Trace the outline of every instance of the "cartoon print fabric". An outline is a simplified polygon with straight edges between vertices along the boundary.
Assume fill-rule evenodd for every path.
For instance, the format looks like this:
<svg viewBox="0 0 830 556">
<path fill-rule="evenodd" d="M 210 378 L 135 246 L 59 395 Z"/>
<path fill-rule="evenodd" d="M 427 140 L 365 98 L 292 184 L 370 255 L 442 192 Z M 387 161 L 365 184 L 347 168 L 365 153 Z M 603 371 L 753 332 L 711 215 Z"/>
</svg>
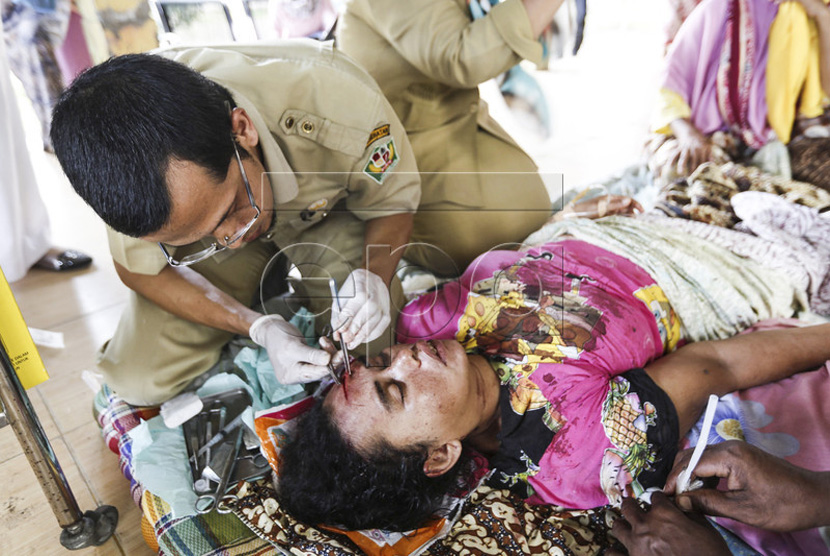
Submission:
<svg viewBox="0 0 830 556">
<path fill-rule="evenodd" d="M 647 273 L 629 261 L 597 247 L 575 240 L 566 240 L 523 251 L 492 251 L 476 259 L 459 280 L 415 300 L 405 307 L 399 322 L 399 342 L 415 341 L 422 338 L 456 338 L 469 352 L 485 355 L 502 382 L 500 452 L 490 459 L 496 470 L 493 480 L 536 503 L 551 503 L 573 508 L 589 508 L 619 501 L 623 488 L 635 492 L 652 485 L 641 485 L 637 476 L 672 463 L 660 461 L 651 436 L 673 431 L 675 446 L 677 431 L 673 405 L 642 371 L 633 379 L 624 374 L 675 348 L 680 338 L 680 323 L 659 287 Z M 627 477 L 620 488 L 617 477 Z"/>
</svg>

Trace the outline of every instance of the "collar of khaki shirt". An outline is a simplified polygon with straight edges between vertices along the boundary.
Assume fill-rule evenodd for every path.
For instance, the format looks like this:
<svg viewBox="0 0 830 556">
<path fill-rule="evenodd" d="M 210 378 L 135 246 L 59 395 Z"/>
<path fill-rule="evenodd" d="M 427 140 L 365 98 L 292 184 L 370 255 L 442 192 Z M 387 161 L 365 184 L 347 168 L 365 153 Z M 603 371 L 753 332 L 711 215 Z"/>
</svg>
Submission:
<svg viewBox="0 0 830 556">
<path fill-rule="evenodd" d="M 261 148 L 263 155 L 263 165 L 269 176 L 269 180 L 274 196 L 275 207 L 291 201 L 298 196 L 298 183 L 295 175 L 279 146 L 272 136 L 269 128 L 253 103 L 235 90 L 230 91 L 238 106 L 244 109 L 249 115 L 259 135 Z"/>
</svg>

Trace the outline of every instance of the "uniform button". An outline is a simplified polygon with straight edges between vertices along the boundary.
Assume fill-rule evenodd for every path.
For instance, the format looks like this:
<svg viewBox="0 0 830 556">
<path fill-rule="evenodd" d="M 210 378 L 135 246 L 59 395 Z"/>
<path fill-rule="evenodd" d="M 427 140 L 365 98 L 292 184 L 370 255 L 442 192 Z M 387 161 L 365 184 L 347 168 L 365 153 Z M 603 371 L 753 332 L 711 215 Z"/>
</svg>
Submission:
<svg viewBox="0 0 830 556">
<path fill-rule="evenodd" d="M 290 129 L 291 128 L 292 128 L 295 122 L 294 118 L 289 116 L 285 121 L 284 123 L 286 128 Z"/>
<path fill-rule="evenodd" d="M 314 129 L 314 125 L 309 121 L 304 121 L 302 124 L 301 128 L 304 133 L 311 133 Z"/>
</svg>

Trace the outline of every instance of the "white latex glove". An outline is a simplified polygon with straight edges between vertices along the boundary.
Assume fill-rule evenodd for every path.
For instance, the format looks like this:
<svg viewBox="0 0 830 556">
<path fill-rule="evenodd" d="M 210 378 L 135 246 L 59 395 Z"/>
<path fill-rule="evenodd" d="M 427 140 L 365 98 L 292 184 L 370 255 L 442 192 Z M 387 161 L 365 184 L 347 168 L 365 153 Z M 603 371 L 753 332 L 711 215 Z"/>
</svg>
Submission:
<svg viewBox="0 0 830 556">
<path fill-rule="evenodd" d="M 378 338 L 389 325 L 391 321 L 390 312 L 390 298 L 388 289 L 382 278 L 366 269 L 356 269 L 347 278 L 337 294 L 342 308 L 338 309 L 338 301 L 333 299 L 331 323 L 336 338 L 342 337 L 350 350 L 363 343 Z"/>
<path fill-rule="evenodd" d="M 266 349 L 277 379 L 282 384 L 292 384 L 309 382 L 319 380 L 328 375 L 328 365 L 331 355 L 325 351 L 308 346 L 299 330 L 293 325 L 287 322 L 280 315 L 266 315 L 257 319 L 250 327 L 249 334 L 253 341 Z"/>
</svg>

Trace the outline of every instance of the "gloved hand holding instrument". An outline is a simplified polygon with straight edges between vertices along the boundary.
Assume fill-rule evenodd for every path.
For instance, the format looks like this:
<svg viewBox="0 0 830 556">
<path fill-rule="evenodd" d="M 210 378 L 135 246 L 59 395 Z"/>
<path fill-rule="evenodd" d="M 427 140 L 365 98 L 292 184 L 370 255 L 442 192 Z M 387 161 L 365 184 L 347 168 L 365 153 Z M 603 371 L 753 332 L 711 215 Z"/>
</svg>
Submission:
<svg viewBox="0 0 830 556">
<path fill-rule="evenodd" d="M 391 321 L 389 291 L 384 281 L 376 274 L 364 269 L 356 269 L 347 278 L 339 291 L 333 278 L 329 280 L 332 297 L 331 318 L 332 338 L 340 343 L 346 370 L 350 374 L 348 350 L 377 338 L 387 329 Z M 308 346 L 299 330 L 279 315 L 266 315 L 259 318 L 251 325 L 249 333 L 252 340 L 266 349 L 278 380 L 283 384 L 305 383 L 319 380 L 332 373 L 332 358 L 327 351 Z"/>
<path fill-rule="evenodd" d="M 251 326 L 249 332 L 251 339 L 256 343 L 266 349 L 277 379 L 282 384 L 306 383 L 321 379 L 329 373 L 328 367 L 331 357 L 326 351 L 306 345 L 304 337 L 298 328 L 286 321 L 280 315 L 265 315 L 256 320 Z"/>
<path fill-rule="evenodd" d="M 344 339 L 347 349 L 354 349 L 361 344 L 378 338 L 388 327 L 391 321 L 390 310 L 390 297 L 388 287 L 382 278 L 376 274 L 363 268 L 359 268 L 351 272 L 339 290 L 333 296 L 331 324 L 336 340 Z"/>
</svg>

